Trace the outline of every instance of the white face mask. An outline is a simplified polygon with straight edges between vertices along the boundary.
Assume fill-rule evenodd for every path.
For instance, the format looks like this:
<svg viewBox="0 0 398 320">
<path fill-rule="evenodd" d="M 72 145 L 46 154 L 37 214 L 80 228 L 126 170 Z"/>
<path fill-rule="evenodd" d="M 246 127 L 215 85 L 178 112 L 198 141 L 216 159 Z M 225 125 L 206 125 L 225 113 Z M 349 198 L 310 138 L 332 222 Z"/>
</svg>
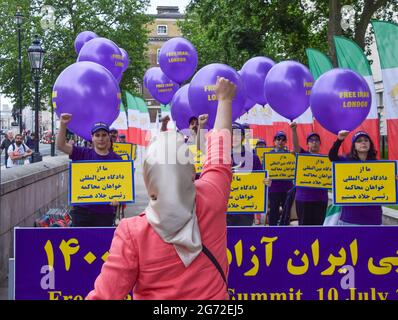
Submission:
<svg viewBox="0 0 398 320">
<path fill-rule="evenodd" d="M 189 161 L 187 148 L 182 135 L 174 131 L 165 131 L 158 134 L 153 140 L 147 150 L 143 166 L 144 180 L 150 200 L 145 212 L 148 221 L 157 233 L 165 242 L 173 244 L 178 254 L 186 267 L 195 259 L 202 249 L 200 233 L 197 220 L 195 208 L 195 196 L 196 198 L 195 186 L 192 180 L 193 165 Z"/>
</svg>

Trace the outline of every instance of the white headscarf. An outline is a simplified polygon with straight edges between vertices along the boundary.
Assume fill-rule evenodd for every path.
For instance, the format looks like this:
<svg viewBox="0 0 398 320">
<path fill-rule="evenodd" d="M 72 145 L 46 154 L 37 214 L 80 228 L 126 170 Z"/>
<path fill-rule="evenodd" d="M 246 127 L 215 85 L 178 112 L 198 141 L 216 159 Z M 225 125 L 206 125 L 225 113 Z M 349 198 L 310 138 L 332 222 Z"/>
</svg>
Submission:
<svg viewBox="0 0 398 320">
<path fill-rule="evenodd" d="M 186 267 L 198 256 L 202 249 L 202 245 L 199 227 L 196 215 L 195 200 L 196 193 L 194 184 L 192 180 L 193 170 L 193 165 L 187 160 L 188 149 L 185 143 L 182 135 L 174 131 L 164 131 L 155 136 L 148 148 L 143 166 L 144 180 L 150 200 L 148 206 L 145 210 L 147 219 L 156 232 L 165 242 L 173 244 L 180 258 Z"/>
</svg>

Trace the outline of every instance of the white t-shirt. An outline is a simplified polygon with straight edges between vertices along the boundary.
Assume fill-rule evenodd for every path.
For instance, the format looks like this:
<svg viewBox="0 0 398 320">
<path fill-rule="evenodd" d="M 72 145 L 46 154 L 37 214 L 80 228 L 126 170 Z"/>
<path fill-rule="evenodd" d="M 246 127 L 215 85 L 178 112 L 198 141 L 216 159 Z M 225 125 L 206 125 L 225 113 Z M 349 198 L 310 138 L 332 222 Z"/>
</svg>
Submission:
<svg viewBox="0 0 398 320">
<path fill-rule="evenodd" d="M 19 155 L 23 155 L 30 150 L 25 144 L 21 144 L 19 147 L 15 144 L 17 143 L 14 143 L 10 145 L 7 151 L 9 155 L 9 156 L 7 160 L 7 167 L 11 167 L 19 165 L 24 165 L 26 159 L 11 160 L 10 153 L 18 154 Z M 24 149 L 25 146 L 25 151 Z M 14 149 L 13 147 L 14 145 Z"/>
</svg>

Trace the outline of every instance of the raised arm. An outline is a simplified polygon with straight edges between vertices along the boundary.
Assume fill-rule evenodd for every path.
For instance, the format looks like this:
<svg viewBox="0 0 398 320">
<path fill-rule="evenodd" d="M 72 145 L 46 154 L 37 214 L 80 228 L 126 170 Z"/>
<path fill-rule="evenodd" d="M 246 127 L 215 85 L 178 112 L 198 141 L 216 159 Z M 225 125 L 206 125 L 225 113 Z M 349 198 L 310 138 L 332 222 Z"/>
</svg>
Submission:
<svg viewBox="0 0 398 320">
<path fill-rule="evenodd" d="M 232 100 L 234 99 L 236 92 L 236 85 L 229 81 L 229 80 L 222 77 L 218 77 L 215 90 L 218 101 L 218 105 L 216 117 L 214 127 L 214 129 L 219 130 L 224 129 L 229 130 L 231 135 L 232 129 Z"/>
<path fill-rule="evenodd" d="M 160 131 L 167 131 L 168 122 L 170 121 L 170 117 L 167 115 L 160 120 L 161 122 L 161 127 Z"/>
<path fill-rule="evenodd" d="M 290 125 L 292 132 L 293 148 L 295 153 L 299 153 L 301 149 L 299 144 L 297 132 L 297 126 L 296 122 L 292 122 Z"/>
<path fill-rule="evenodd" d="M 66 128 L 67 124 L 71 121 L 72 117 L 72 115 L 67 113 L 62 113 L 60 116 L 60 126 L 59 131 L 57 135 L 56 142 L 57 148 L 61 151 L 69 155 L 71 155 L 73 150 L 73 146 L 67 143 L 66 142 Z"/>
<path fill-rule="evenodd" d="M 226 208 L 230 191 L 230 186 L 232 177 L 231 166 L 231 146 L 232 116 L 232 102 L 236 92 L 236 86 L 227 79 L 221 77 L 217 79 L 216 89 L 216 93 L 218 100 L 218 106 L 214 129 L 207 135 L 207 155 L 201 176 L 198 182 L 206 184 L 205 193 L 213 196 L 217 194 L 220 200 L 217 204 L 220 206 L 218 211 L 225 213 Z"/>
<path fill-rule="evenodd" d="M 329 152 L 329 160 L 332 161 L 341 161 L 342 159 L 342 158 L 338 156 L 338 151 L 345 138 L 346 138 L 350 131 L 342 130 L 340 131 L 339 131 L 337 139 L 334 143 Z"/>
<path fill-rule="evenodd" d="M 203 114 L 198 117 L 198 130 L 196 138 L 196 142 L 197 150 L 199 150 L 204 154 L 208 153 L 207 152 L 206 147 L 205 134 L 206 130 L 205 129 L 208 119 L 208 114 Z"/>
</svg>

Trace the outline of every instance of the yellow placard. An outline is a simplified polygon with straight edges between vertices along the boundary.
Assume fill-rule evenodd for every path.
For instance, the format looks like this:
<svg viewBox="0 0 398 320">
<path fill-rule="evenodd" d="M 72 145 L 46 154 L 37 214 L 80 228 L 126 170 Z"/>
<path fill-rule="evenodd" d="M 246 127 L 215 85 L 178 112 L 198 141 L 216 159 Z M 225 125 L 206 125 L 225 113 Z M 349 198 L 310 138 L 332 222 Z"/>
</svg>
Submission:
<svg viewBox="0 0 398 320">
<path fill-rule="evenodd" d="M 267 196 L 266 187 L 263 181 L 267 176 L 267 171 L 257 171 L 253 172 L 235 172 L 233 175 L 227 213 L 238 213 L 242 212 L 253 213 L 265 213 L 267 206 Z"/>
<path fill-rule="evenodd" d="M 274 147 L 257 147 L 259 148 L 255 148 L 256 153 L 260 160 L 263 165 L 264 158 L 264 154 L 270 152 L 276 148 Z"/>
<path fill-rule="evenodd" d="M 124 202 L 134 202 L 134 170 L 132 161 L 94 161 L 89 162 L 73 162 L 70 164 L 69 177 L 69 199 L 71 204 L 80 204 L 109 203 L 113 201 Z"/>
<path fill-rule="evenodd" d="M 296 161 L 295 186 L 300 187 L 307 187 L 325 189 L 332 189 L 332 164 L 327 156 L 323 156 L 310 154 L 297 154 Z"/>
<path fill-rule="evenodd" d="M 120 155 L 122 159 L 123 160 L 128 161 L 130 157 L 129 156 L 128 154 L 120 154 Z"/>
<path fill-rule="evenodd" d="M 395 161 L 369 161 L 364 162 L 333 162 L 333 198 L 334 204 L 343 204 L 347 205 L 364 204 L 393 204 L 397 203 L 396 165 Z"/>
<path fill-rule="evenodd" d="M 192 153 L 193 157 L 193 165 L 194 163 L 196 173 L 201 173 L 205 159 L 205 155 L 199 150 L 197 149 L 196 145 L 189 145 L 188 148 L 191 153 Z"/>
<path fill-rule="evenodd" d="M 136 147 L 138 147 L 134 144 L 128 143 L 124 143 L 117 142 L 113 143 L 113 151 L 117 154 L 122 156 L 122 155 L 126 154 L 129 156 L 130 160 L 135 160 L 136 158 Z"/>
<path fill-rule="evenodd" d="M 265 168 L 268 172 L 269 179 L 280 180 L 294 180 L 296 158 L 294 154 L 290 153 L 280 152 L 273 152 L 264 154 Z"/>
<path fill-rule="evenodd" d="M 252 149 L 253 149 L 255 148 L 257 143 L 259 139 L 251 138 L 253 139 L 249 139 L 249 143 Z"/>
</svg>

